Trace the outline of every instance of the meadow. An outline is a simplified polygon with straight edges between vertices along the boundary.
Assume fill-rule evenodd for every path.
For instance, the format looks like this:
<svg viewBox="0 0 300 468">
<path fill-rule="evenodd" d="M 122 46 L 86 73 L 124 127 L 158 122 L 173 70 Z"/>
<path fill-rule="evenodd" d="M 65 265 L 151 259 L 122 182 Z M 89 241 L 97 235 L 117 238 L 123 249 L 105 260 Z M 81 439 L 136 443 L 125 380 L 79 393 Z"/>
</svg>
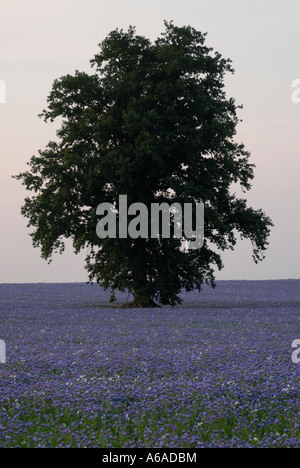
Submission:
<svg viewBox="0 0 300 468">
<path fill-rule="evenodd" d="M 6 340 L 7 362 L 0 365 L 0 447 L 138 447 L 157 448 L 254 447 L 300 447 L 300 398 L 299 387 L 300 365 L 293 365 L 291 343 L 296 338 L 300 338 L 300 280 L 280 280 L 276 281 L 220 281 L 214 291 L 206 286 L 201 293 L 182 294 L 183 304 L 174 308 L 148 309 L 130 309 L 112 308 L 108 303 L 109 295 L 96 285 L 80 284 L 0 284 L 0 339 Z M 126 301 L 126 296 L 119 295 L 117 299 Z"/>
</svg>

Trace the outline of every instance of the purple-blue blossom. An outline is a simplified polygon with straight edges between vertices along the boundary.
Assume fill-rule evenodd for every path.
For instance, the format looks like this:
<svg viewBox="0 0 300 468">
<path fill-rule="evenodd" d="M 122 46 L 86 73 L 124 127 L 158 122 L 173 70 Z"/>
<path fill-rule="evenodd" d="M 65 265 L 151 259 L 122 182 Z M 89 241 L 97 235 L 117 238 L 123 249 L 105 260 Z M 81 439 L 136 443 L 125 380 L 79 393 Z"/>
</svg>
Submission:
<svg viewBox="0 0 300 468">
<path fill-rule="evenodd" d="M 202 292 L 182 293 L 183 304 L 174 308 L 148 309 L 123 309 L 109 307 L 109 293 L 95 285 L 75 284 L 0 284 L 0 338 L 6 342 L 6 364 L 0 364 L 0 447 L 179 447 L 300 447 L 300 423 L 299 366 L 291 361 L 291 343 L 300 336 L 300 280 L 280 280 L 276 281 L 220 281 L 215 290 L 205 286 Z M 120 294 L 117 299 L 126 301 L 126 296 Z"/>
</svg>

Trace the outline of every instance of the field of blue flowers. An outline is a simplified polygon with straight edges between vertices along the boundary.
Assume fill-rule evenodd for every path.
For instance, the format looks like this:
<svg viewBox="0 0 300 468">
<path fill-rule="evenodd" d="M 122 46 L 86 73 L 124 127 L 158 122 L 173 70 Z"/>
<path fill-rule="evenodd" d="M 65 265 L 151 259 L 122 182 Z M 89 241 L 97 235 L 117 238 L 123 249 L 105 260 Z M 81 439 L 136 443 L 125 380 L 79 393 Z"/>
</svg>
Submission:
<svg viewBox="0 0 300 468">
<path fill-rule="evenodd" d="M 96 285 L 78 284 L 46 284 L 0 285 L 0 339 L 6 340 L 7 362 L 0 365 L 0 447 L 137 447 L 158 448 L 237 447 L 300 447 L 300 402 L 299 383 L 300 367 L 291 361 L 291 342 L 300 336 L 300 280 L 275 281 L 237 281 L 219 282 L 215 291 L 206 286 L 202 293 L 183 294 L 183 305 L 173 308 L 149 309 L 131 309 L 111 308 L 108 301 L 109 292 L 104 292 Z M 126 301 L 126 297 L 118 296 L 119 300 Z"/>
</svg>

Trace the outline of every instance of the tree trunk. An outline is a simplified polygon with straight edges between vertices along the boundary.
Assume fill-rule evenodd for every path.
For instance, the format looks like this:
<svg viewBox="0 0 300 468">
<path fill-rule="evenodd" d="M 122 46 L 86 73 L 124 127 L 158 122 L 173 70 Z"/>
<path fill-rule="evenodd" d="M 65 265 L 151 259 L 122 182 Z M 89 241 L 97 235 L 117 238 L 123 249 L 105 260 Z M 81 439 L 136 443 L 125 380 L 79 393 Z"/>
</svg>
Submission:
<svg viewBox="0 0 300 468">
<path fill-rule="evenodd" d="M 134 297 L 132 302 L 128 302 L 123 305 L 122 304 L 122 308 L 160 308 L 160 306 L 153 301 L 151 297 L 147 297 L 139 295 L 139 294 L 134 291 L 133 294 Z"/>
</svg>

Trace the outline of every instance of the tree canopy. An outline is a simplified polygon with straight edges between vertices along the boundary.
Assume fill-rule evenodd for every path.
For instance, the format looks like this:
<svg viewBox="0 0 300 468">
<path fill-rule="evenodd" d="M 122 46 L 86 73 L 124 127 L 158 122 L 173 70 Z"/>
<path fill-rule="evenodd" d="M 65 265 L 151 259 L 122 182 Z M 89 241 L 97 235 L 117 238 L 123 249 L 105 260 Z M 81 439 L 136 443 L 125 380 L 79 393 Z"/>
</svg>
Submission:
<svg viewBox="0 0 300 468">
<path fill-rule="evenodd" d="M 222 269 L 221 251 L 234 248 L 238 235 L 252 241 L 254 262 L 263 260 L 272 223 L 263 211 L 248 207 L 246 199 L 237 197 L 232 191 L 232 184 L 239 183 L 245 193 L 250 189 L 254 166 L 249 160 L 250 156 L 242 144 L 235 141 L 238 107 L 233 98 L 227 98 L 224 89 L 224 74 L 234 72 L 230 61 L 206 46 L 206 35 L 189 26 L 177 27 L 171 22 L 165 22 L 165 31 L 153 42 L 137 33 L 132 25 L 127 31 L 115 29 L 99 45 L 99 51 L 91 61 L 91 73 L 76 71 L 74 75 L 67 75 L 55 80 L 48 98 L 48 107 L 41 114 L 45 121 L 63 120 L 54 140 L 29 161 L 29 170 L 16 175 L 31 193 L 22 207 L 22 214 L 28 218 L 34 247 L 41 247 L 42 258 L 50 260 L 54 252 L 63 252 L 66 238 L 71 238 L 76 253 L 87 247 L 86 268 L 91 282 L 95 281 L 105 288 L 132 292 L 134 306 L 152 306 L 157 303 L 174 305 L 180 301 L 179 292 L 184 288 L 188 291 L 200 288 L 205 281 L 215 287 L 215 268 Z M 99 238 L 96 233 L 97 218 L 96 207 L 105 202 L 117 204 L 119 194 L 128 196 L 128 203 L 140 202 L 148 206 L 152 203 L 205 203 L 205 241 L 201 250 L 182 249 L 182 240 L 175 238 Z"/>
</svg>

